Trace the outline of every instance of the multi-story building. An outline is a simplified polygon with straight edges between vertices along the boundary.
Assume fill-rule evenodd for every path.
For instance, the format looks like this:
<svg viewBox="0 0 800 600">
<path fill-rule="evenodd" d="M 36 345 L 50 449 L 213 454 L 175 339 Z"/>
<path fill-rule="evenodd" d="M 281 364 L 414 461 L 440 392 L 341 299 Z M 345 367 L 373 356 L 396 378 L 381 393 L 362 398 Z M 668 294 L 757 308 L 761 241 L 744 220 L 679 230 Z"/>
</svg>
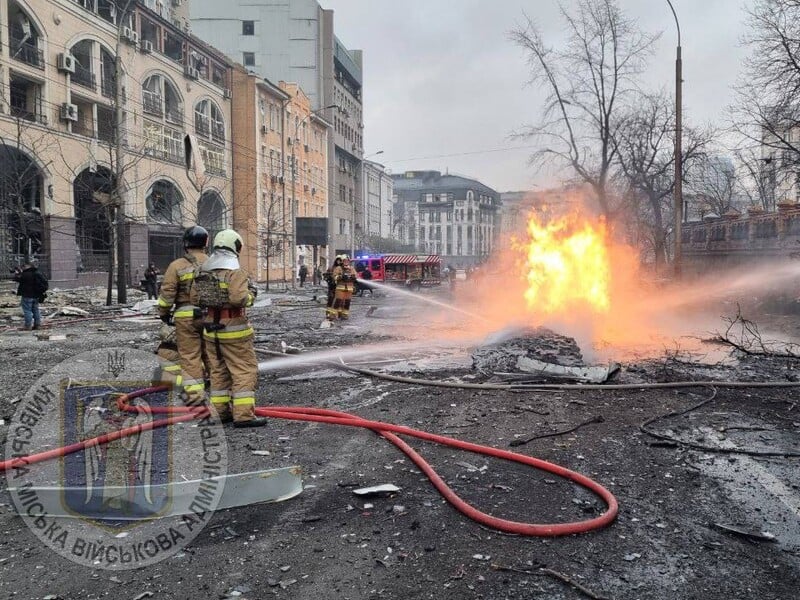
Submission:
<svg viewBox="0 0 800 600">
<path fill-rule="evenodd" d="M 356 224 L 365 229 L 361 177 L 361 165 L 363 156 L 362 51 L 347 49 L 334 35 L 334 11 L 322 9 L 316 0 L 191 0 L 192 30 L 250 70 L 270 79 L 296 82 L 309 98 L 312 108 L 334 126 L 328 142 L 329 259 L 333 253 L 349 252 L 355 244 Z"/>
<path fill-rule="evenodd" d="M 242 263 L 259 282 L 290 281 L 299 263 L 316 264 L 327 249 L 296 244 L 295 217 L 327 218 L 327 149 L 329 125 L 311 111 L 310 102 L 298 85 L 281 82 L 277 85 L 238 66 L 233 72 L 233 134 L 237 142 L 233 149 L 234 187 L 237 200 L 232 223 L 244 238 L 245 248 L 241 257 Z"/>
<path fill-rule="evenodd" d="M 394 187 L 393 179 L 386 171 L 384 165 L 368 160 L 364 160 L 362 180 L 364 184 L 363 196 L 365 200 L 365 229 L 356 243 L 357 250 L 380 251 L 388 240 L 392 238 L 392 223 Z"/>
<path fill-rule="evenodd" d="M 0 249 L 4 270 L 27 255 L 37 255 L 56 286 L 101 282 L 112 256 L 114 207 L 121 204 L 126 223 L 126 262 L 131 281 L 137 281 L 151 260 L 162 267 L 180 251 L 182 228 L 197 222 L 213 231 L 228 226 L 231 211 L 230 60 L 178 27 L 181 16 L 155 2 L 133 1 L 125 15 L 112 0 L 0 0 Z M 191 132 L 206 168 L 185 169 L 184 139 Z"/>
<path fill-rule="evenodd" d="M 402 174 L 391 175 L 394 181 L 394 222 L 400 238 L 420 252 L 440 255 L 444 263 L 456 267 L 464 267 L 482 262 L 494 250 L 500 229 L 499 193 L 476 180 L 460 176 L 447 174 L 443 175 L 438 171 L 409 171 Z"/>
<path fill-rule="evenodd" d="M 500 236 L 503 243 L 508 243 L 512 236 L 521 237 L 525 235 L 530 214 L 535 212 L 544 217 L 558 216 L 576 209 L 580 206 L 584 194 L 581 185 L 569 185 L 542 190 L 516 191 L 500 193 L 501 211 Z"/>
</svg>

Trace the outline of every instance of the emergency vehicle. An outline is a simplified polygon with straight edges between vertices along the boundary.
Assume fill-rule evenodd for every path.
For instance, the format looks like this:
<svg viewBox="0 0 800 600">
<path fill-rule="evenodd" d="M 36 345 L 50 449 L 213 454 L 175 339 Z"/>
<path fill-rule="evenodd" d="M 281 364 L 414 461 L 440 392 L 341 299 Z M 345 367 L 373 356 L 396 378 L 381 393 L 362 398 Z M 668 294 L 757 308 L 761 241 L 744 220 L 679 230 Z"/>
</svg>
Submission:
<svg viewBox="0 0 800 600">
<path fill-rule="evenodd" d="M 437 255 L 379 254 L 381 255 L 358 256 L 355 262 L 355 268 L 361 279 L 363 271 L 368 269 L 372 276 L 372 281 L 383 284 L 403 285 L 414 290 L 424 287 L 429 287 L 441 285 L 441 258 Z"/>
</svg>

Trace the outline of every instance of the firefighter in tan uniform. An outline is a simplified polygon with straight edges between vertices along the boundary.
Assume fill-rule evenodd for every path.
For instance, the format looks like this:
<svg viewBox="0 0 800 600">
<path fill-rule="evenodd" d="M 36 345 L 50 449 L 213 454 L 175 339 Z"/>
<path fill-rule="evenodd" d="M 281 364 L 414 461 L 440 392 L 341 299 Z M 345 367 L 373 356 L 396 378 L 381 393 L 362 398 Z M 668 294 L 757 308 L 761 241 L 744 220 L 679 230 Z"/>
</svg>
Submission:
<svg viewBox="0 0 800 600">
<path fill-rule="evenodd" d="M 341 255 L 342 262 L 341 266 L 335 267 L 333 271 L 333 276 L 336 286 L 335 297 L 333 307 L 339 319 L 345 320 L 349 318 L 349 309 L 357 278 L 357 273 L 350 263 L 349 256 Z"/>
<path fill-rule="evenodd" d="M 201 404 L 205 398 L 205 387 L 204 383 L 205 361 L 201 314 L 199 308 L 191 303 L 190 294 L 196 270 L 208 259 L 205 252 L 208 242 L 208 231 L 198 225 L 186 229 L 183 238 L 185 255 L 172 262 L 168 267 L 164 275 L 158 300 L 158 308 L 161 319 L 167 324 L 174 322 L 177 347 L 182 375 L 182 385 L 186 403 L 194 405 Z"/>
<path fill-rule="evenodd" d="M 204 335 L 209 363 L 211 384 L 210 400 L 222 422 L 233 421 L 235 427 L 258 427 L 266 424 L 266 418 L 255 416 L 255 392 L 258 381 L 258 365 L 254 348 L 254 331 L 246 316 L 246 307 L 252 306 L 257 291 L 252 287 L 247 273 L 240 268 L 238 257 L 242 247 L 242 239 L 234 230 L 223 230 L 214 237 L 213 252 L 207 261 L 202 265 L 192 290 L 192 298 L 204 311 Z"/>
<path fill-rule="evenodd" d="M 155 371 L 153 379 L 154 383 L 159 384 L 168 384 L 174 386 L 181 386 L 182 382 L 180 359 L 177 348 L 175 327 L 163 324 L 160 329 L 158 335 L 160 342 L 155 351 L 159 365 Z"/>
<path fill-rule="evenodd" d="M 342 263 L 341 256 L 337 256 L 334 261 L 332 266 L 324 273 L 323 278 L 326 282 L 327 288 L 326 318 L 330 321 L 335 321 L 338 316 L 338 311 L 334 307 L 336 284 L 333 273 L 336 268 L 341 266 Z"/>
</svg>

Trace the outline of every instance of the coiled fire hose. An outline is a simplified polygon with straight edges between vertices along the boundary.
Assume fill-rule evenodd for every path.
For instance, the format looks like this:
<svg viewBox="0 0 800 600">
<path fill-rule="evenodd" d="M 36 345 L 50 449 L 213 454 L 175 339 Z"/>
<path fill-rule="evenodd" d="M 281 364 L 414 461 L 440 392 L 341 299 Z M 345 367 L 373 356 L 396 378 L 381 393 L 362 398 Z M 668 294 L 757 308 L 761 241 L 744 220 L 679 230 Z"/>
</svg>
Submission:
<svg viewBox="0 0 800 600">
<path fill-rule="evenodd" d="M 258 416 L 333 424 L 370 429 L 394 444 L 407 455 L 430 480 L 443 497 L 463 514 L 481 524 L 508 533 L 529 536 L 554 537 L 586 532 L 602 528 L 613 522 L 618 514 L 618 501 L 607 489 L 585 476 L 555 464 L 513 452 L 475 444 L 406 427 L 366 419 L 346 413 L 331 410 L 295 407 L 260 407 L 255 410 Z M 600 516 L 584 521 L 554 524 L 535 524 L 506 520 L 482 512 L 460 498 L 416 451 L 399 438 L 397 434 L 408 436 L 462 450 L 523 464 L 569 480 L 595 493 L 606 503 L 607 509 Z M 67 446 L 23 457 L 17 457 L 0 462 L 0 472 L 72 454 L 93 446 L 107 443 L 124 437 L 136 435 L 142 432 L 204 417 L 208 414 L 208 408 L 184 407 L 147 407 L 130 404 L 131 400 L 168 389 L 162 386 L 142 389 L 119 397 L 117 403 L 119 409 L 130 412 L 171 415 L 166 418 L 151 421 Z"/>
</svg>

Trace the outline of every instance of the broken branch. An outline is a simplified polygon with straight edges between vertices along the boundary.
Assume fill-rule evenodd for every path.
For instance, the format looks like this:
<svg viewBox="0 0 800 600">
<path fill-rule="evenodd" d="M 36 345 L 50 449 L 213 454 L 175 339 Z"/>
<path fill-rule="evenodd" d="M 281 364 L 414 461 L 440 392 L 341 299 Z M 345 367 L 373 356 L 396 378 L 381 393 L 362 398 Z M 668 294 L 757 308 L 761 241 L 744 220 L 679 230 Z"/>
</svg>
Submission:
<svg viewBox="0 0 800 600">
<path fill-rule="evenodd" d="M 560 580 L 593 600 L 611 600 L 610 598 L 599 595 L 591 590 L 576 582 L 567 576 L 557 571 L 544 567 L 540 567 L 535 571 L 496 564 L 492 564 L 491 567 L 494 570 L 500 571 L 520 573 L 532 576 L 546 576 Z"/>
<path fill-rule="evenodd" d="M 514 447 L 524 445 L 534 440 L 564 435 L 573 432 L 586 425 L 597 423 L 601 423 L 605 421 L 602 415 L 597 415 L 569 429 L 550 433 L 537 435 L 529 438 L 518 440 L 514 440 L 509 443 L 509 446 Z"/>
</svg>

